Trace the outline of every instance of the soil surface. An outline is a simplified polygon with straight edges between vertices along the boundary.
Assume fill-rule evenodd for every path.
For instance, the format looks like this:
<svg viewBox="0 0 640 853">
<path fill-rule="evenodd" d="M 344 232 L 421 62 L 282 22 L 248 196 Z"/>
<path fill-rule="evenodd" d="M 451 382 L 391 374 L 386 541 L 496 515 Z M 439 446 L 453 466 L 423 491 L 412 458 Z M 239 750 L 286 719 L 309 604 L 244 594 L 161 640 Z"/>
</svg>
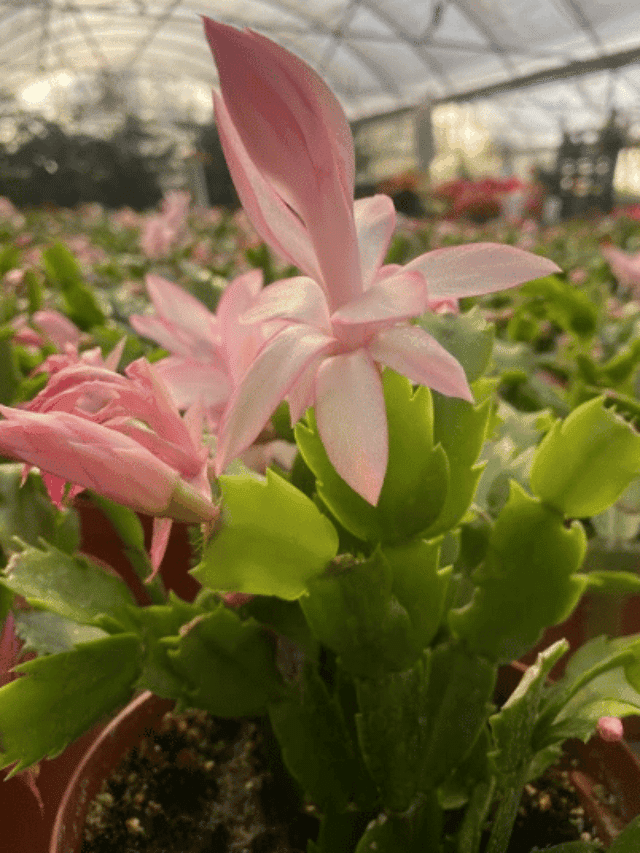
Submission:
<svg viewBox="0 0 640 853">
<path fill-rule="evenodd" d="M 158 732 L 148 732 L 137 747 L 130 750 L 90 805 L 81 853 L 220 853 L 304 853 L 317 831 L 317 822 L 301 809 L 297 794 L 277 757 L 277 751 L 260 721 L 242 720 L 220 720 L 198 710 L 179 715 L 167 713 Z M 508 853 L 526 853 L 562 842 L 597 839 L 597 832 L 587 819 L 566 770 L 551 769 L 540 781 L 526 785 Z"/>
<path fill-rule="evenodd" d="M 598 841 L 597 831 L 586 816 L 575 789 L 570 782 L 568 771 L 551 768 L 542 778 L 525 786 L 514 830 L 506 853 L 531 853 L 534 846 L 540 849 L 569 841 Z M 601 850 L 606 850 L 603 843 Z"/>
<path fill-rule="evenodd" d="M 268 740 L 260 723 L 244 720 L 220 720 L 199 710 L 179 715 L 165 714 L 159 733 L 148 733 L 138 746 L 128 752 L 89 807 L 81 853 L 200 853 L 305 853 L 308 837 L 316 831 L 317 822 L 300 811 L 297 796 L 283 770 L 271 760 Z"/>
</svg>

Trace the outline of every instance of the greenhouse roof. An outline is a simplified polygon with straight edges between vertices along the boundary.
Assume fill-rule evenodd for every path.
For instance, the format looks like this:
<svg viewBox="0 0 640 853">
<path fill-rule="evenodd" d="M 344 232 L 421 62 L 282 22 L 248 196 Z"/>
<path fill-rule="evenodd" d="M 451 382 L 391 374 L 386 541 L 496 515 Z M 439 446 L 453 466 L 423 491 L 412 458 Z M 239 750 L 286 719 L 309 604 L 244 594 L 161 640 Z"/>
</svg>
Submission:
<svg viewBox="0 0 640 853">
<path fill-rule="evenodd" d="M 518 148 L 556 145 L 564 125 L 570 130 L 597 129 L 613 106 L 640 131 L 640 3 L 636 0 L 205 0 L 0 0 L 0 62 L 3 88 L 33 103 L 63 89 L 77 98 L 90 97 L 89 75 L 109 84 L 113 98 L 129 87 L 135 89 L 139 107 L 149 110 L 151 101 L 178 114 L 193 97 L 210 114 L 210 88 L 217 78 L 199 18 L 202 13 L 239 27 L 250 26 L 281 43 L 312 64 L 336 93 L 351 120 L 360 120 L 414 107 L 424 101 L 473 100 L 482 119 L 501 140 Z"/>
</svg>

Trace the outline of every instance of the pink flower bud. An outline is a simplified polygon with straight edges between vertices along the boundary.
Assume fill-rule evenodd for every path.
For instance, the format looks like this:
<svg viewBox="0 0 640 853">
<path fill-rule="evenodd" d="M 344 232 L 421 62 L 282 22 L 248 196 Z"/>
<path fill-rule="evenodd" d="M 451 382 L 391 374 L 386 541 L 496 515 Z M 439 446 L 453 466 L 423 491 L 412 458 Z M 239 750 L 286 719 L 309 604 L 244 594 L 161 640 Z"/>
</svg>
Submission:
<svg viewBox="0 0 640 853">
<path fill-rule="evenodd" d="M 623 722 L 617 717 L 610 717 L 602 717 L 598 720 L 597 727 L 597 731 L 599 735 L 604 741 L 611 742 L 619 742 L 623 737 Z"/>
</svg>

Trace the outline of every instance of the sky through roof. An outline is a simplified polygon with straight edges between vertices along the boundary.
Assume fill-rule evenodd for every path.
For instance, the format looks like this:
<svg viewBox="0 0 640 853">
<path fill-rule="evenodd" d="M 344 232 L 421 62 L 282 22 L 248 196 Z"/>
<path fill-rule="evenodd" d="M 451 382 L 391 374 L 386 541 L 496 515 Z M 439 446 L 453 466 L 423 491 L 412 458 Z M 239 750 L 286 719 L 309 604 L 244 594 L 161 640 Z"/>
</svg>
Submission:
<svg viewBox="0 0 640 853">
<path fill-rule="evenodd" d="M 36 104 L 55 94 L 61 105 L 65 98 L 89 99 L 94 95 L 90 78 L 102 80 L 102 98 L 107 89 L 116 97 L 125 92 L 139 112 L 186 113 L 200 120 L 211 114 L 210 89 L 217 81 L 198 15 L 205 14 L 236 26 L 251 26 L 288 47 L 314 66 L 334 90 L 351 120 L 360 120 L 413 107 L 427 99 L 438 101 L 471 99 L 480 117 L 498 139 L 518 148 L 557 145 L 563 125 L 573 131 L 599 128 L 612 107 L 619 109 L 640 136 L 640 2 L 636 0 L 206 0 L 114 0 L 0 0 L 0 63 L 2 87 Z"/>
</svg>

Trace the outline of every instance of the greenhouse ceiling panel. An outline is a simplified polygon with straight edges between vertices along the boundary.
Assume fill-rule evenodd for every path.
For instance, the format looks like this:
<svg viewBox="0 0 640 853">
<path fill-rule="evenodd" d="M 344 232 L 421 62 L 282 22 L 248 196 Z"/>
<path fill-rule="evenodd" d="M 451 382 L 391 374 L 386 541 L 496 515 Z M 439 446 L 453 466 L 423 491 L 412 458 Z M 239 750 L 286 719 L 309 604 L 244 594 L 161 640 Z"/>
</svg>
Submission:
<svg viewBox="0 0 640 853">
<path fill-rule="evenodd" d="M 319 71 L 338 95 L 350 119 L 356 121 L 414 107 L 425 101 L 472 100 L 483 118 L 504 140 L 520 147 L 555 144 L 564 126 L 572 131 L 598 127 L 613 106 L 623 113 L 633 127 L 640 124 L 640 0 L 279 0 L 114 0 L 0 0 L 0 63 L 3 90 L 35 105 L 54 90 L 88 96 L 87 75 L 110 81 L 115 92 L 135 82 L 139 110 L 154 109 L 143 93 L 172 92 L 163 105 L 163 117 L 178 110 L 189 97 L 174 98 L 177 85 L 194 95 L 203 113 L 210 109 L 209 90 L 216 82 L 215 69 L 203 35 L 200 16 L 204 14 L 238 27 L 253 27 L 299 54 Z"/>
</svg>

